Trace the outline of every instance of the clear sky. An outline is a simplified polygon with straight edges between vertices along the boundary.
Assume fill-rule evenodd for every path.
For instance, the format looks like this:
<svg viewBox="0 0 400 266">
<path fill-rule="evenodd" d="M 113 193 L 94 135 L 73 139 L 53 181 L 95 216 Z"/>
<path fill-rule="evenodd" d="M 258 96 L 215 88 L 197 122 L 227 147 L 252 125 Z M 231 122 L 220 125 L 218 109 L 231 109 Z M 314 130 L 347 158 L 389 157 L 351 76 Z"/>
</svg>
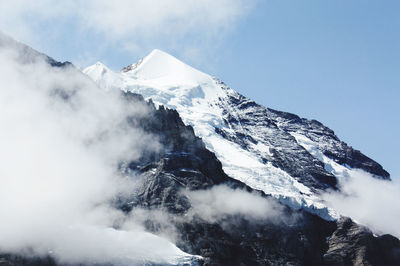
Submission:
<svg viewBox="0 0 400 266">
<path fill-rule="evenodd" d="M 34 1 L 22 0 L 7 1 L 0 0 L 0 30 L 59 60 L 69 60 L 82 67 L 101 61 L 116 71 L 136 61 L 155 48 L 168 52 L 197 68 L 220 78 L 237 91 L 265 106 L 295 113 L 303 117 L 316 119 L 333 129 L 340 138 L 380 163 L 395 177 L 400 177 L 400 104 L 400 0 L 188 0 L 142 1 L 73 0 L 69 1 L 41 0 Z"/>
</svg>

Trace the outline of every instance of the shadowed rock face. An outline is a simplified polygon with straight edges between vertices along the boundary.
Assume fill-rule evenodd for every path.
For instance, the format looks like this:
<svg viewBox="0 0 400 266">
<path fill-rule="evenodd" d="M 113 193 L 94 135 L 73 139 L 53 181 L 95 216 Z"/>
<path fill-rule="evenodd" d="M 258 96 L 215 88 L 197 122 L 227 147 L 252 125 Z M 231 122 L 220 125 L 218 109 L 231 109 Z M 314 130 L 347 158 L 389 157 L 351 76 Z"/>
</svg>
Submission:
<svg viewBox="0 0 400 266">
<path fill-rule="evenodd" d="M 235 108 L 237 112 L 228 112 L 224 113 L 224 121 L 229 129 L 234 129 L 229 132 L 217 129 L 217 133 L 230 140 L 240 145 L 245 149 L 257 154 L 258 152 L 251 149 L 251 143 L 256 144 L 259 142 L 269 146 L 271 155 L 258 154 L 262 161 L 267 162 L 271 162 L 273 166 L 281 169 L 305 185 L 313 189 L 317 189 L 336 188 L 337 182 L 335 177 L 324 169 L 324 165 L 303 148 L 290 133 L 280 127 L 275 119 L 271 115 L 270 111 L 262 106 L 232 90 L 221 82 L 222 88 L 229 92 L 227 97 L 221 100 L 219 104 L 222 109 L 227 110 Z"/>
<path fill-rule="evenodd" d="M 124 204 L 120 207 L 128 212 L 134 207 L 142 207 L 154 210 L 161 209 L 166 210 L 170 214 L 168 222 L 176 228 L 179 233 L 178 246 L 186 252 L 203 256 L 205 265 L 238 265 L 242 262 L 246 265 L 257 264 L 261 265 L 279 263 L 318 265 L 322 263 L 322 255 L 326 246 L 325 239 L 334 231 L 335 223 L 325 221 L 318 217 L 301 212 L 295 212 L 286 207 L 282 207 L 282 216 L 277 220 L 263 219 L 255 221 L 242 215 L 226 215 L 221 221 L 210 223 L 197 216 L 186 218 L 185 216 L 190 210 L 192 204 L 183 190 L 192 190 L 207 189 L 221 184 L 251 192 L 254 191 L 244 184 L 227 176 L 223 171 L 221 164 L 217 159 L 214 154 L 207 150 L 201 140 L 195 136 L 192 128 L 183 124 L 176 111 L 161 107 L 157 110 L 149 104 L 152 113 L 144 119 L 132 119 L 133 125 L 140 125 L 147 130 L 149 134 L 155 134 L 167 148 L 156 154 L 148 154 L 136 162 L 131 162 L 128 167 L 130 171 L 135 171 L 141 180 L 139 189 L 131 199 L 124 200 L 130 204 Z M 153 221 L 147 221 L 148 229 L 156 232 L 165 225 Z M 140 96 L 129 93 L 125 95 L 132 101 L 142 101 Z M 278 204 L 276 200 L 259 192 L 263 197 Z"/>
<path fill-rule="evenodd" d="M 358 150 L 354 149 L 341 140 L 335 135 L 334 131 L 325 126 L 321 123 L 315 120 L 310 120 L 301 118 L 296 115 L 279 111 L 268 108 L 269 116 L 280 125 L 280 128 L 290 133 L 298 133 L 307 137 L 318 144 L 319 147 L 325 155 L 342 165 L 347 165 L 353 168 L 360 168 L 374 175 L 378 178 L 390 180 L 390 175 L 380 164 L 363 154 Z"/>
<path fill-rule="evenodd" d="M 328 242 L 328 250 L 324 256 L 324 260 L 327 265 L 399 265 L 400 259 L 400 241 L 396 238 L 390 235 L 383 235 L 375 238 L 369 229 L 356 224 L 349 218 L 342 218 L 337 223 L 337 228 L 327 242 Z"/>
<path fill-rule="evenodd" d="M 141 186 L 136 196 L 129 200 L 129 204 L 122 207 L 127 211 L 138 206 L 150 209 L 163 209 L 170 213 L 168 222 L 179 231 L 178 246 L 188 253 L 204 256 L 204 265 L 334 265 L 343 260 L 346 266 L 356 264 L 358 260 L 352 260 L 346 264 L 350 257 L 358 258 L 373 265 L 381 265 L 382 260 L 373 260 L 372 257 L 382 257 L 387 265 L 395 265 L 400 262 L 398 257 L 389 252 L 369 247 L 384 246 L 395 251 L 398 240 L 392 237 L 374 237 L 370 231 L 353 223 L 350 219 L 346 219 L 353 229 L 349 231 L 342 220 L 338 222 L 328 222 L 318 217 L 301 211 L 295 212 L 284 206 L 281 216 L 278 220 L 264 219 L 255 221 L 242 215 L 228 215 L 213 223 L 208 222 L 197 216 L 186 219 L 185 215 L 190 211 L 191 203 L 183 189 L 196 190 L 210 188 L 215 185 L 224 184 L 233 188 L 239 188 L 250 192 L 253 190 L 244 184 L 229 177 L 223 172 L 221 165 L 213 153 L 207 150 L 201 140 L 195 136 L 191 127 L 183 124 L 176 111 L 160 107 L 157 111 L 149 102 L 149 107 L 152 113 L 144 120 L 131 120 L 135 125 L 139 124 L 151 134 L 156 135 L 167 148 L 158 153 L 145 156 L 140 160 L 129 164 L 129 169 L 138 173 L 142 181 Z M 162 229 L 162 224 L 149 220 L 147 224 L 149 230 L 156 232 Z M 141 97 L 133 94 L 126 94 L 133 101 L 143 101 Z M 259 192 L 264 197 L 279 204 L 273 199 Z M 369 252 L 359 252 L 364 249 Z"/>
<path fill-rule="evenodd" d="M 132 125 L 143 127 L 149 134 L 154 134 L 165 147 L 158 152 L 144 154 L 142 158 L 121 168 L 122 171 L 136 173 L 131 177 L 140 179 L 140 185 L 130 199 L 121 199 L 115 205 L 129 213 L 135 206 L 150 210 L 161 210 L 168 215 L 167 220 L 162 222 L 149 218 L 145 223 L 149 231 L 159 233 L 167 226 L 175 228 L 177 235 L 177 245 L 186 252 L 203 256 L 203 261 L 194 261 L 193 265 L 201 264 L 206 265 L 400 265 L 399 249 L 400 244 L 398 239 L 388 235 L 376 237 L 367 229 L 354 223 L 348 218 L 333 222 L 329 222 L 303 211 L 295 211 L 283 206 L 279 217 L 274 219 L 262 219 L 254 220 L 243 215 L 226 215 L 214 222 L 209 222 L 196 215 L 187 217 L 192 207 L 188 195 L 181 191 L 207 189 L 217 185 L 224 184 L 230 187 L 256 193 L 278 204 L 276 200 L 251 189 L 244 184 L 229 177 L 223 172 L 221 164 L 212 152 L 208 151 L 201 140 L 195 136 L 192 127 L 184 125 L 176 111 L 161 107 L 157 109 L 150 103 L 146 103 L 140 95 L 129 93 L 122 96 L 133 104 L 147 104 L 149 115 L 144 118 L 130 117 Z M 2 255 L 0 259 L 0 265 L 58 265 L 51 257 L 41 258 L 26 258 L 16 255 Z"/>
<path fill-rule="evenodd" d="M 134 198 L 128 200 L 129 204 L 123 204 L 122 208 L 128 212 L 132 206 L 138 206 L 154 208 L 167 208 L 170 212 L 177 213 L 181 213 L 189 208 L 186 197 L 180 196 L 180 189 L 185 188 L 193 190 L 210 188 L 211 186 L 223 183 L 228 183 L 232 186 L 245 186 L 239 182 L 228 177 L 222 169 L 222 165 L 217 159 L 214 153 L 208 151 L 200 138 L 196 137 L 192 127 L 184 125 L 176 110 L 166 109 L 161 105 L 157 110 L 151 102 L 146 104 L 148 109 L 147 115 L 143 118 L 137 117 L 130 117 L 130 122 L 133 126 L 143 128 L 148 134 L 152 134 L 159 141 L 163 147 L 159 152 L 155 152 L 144 154 L 139 160 L 129 163 L 124 171 L 140 173 L 140 192 L 137 193 Z M 123 97 L 134 104 L 141 104 L 145 103 L 143 97 L 137 94 L 129 93 L 124 93 Z"/>
<path fill-rule="evenodd" d="M 262 161 L 271 163 L 289 174 L 305 185 L 315 190 L 331 188 L 336 190 L 337 186 L 336 177 L 325 169 L 323 163 L 308 152 L 296 139 L 293 135 L 298 134 L 306 137 L 317 144 L 319 151 L 339 164 L 362 169 L 381 179 L 390 179 L 389 173 L 378 163 L 349 146 L 338 138 L 333 131 L 318 121 L 305 119 L 293 114 L 279 111 L 264 107 L 231 89 L 221 81 L 215 79 L 226 93 L 226 97 L 221 98 L 217 105 L 226 112 L 223 112 L 224 122 L 227 127 L 223 129 L 216 128 L 216 132 L 225 138 L 238 144 L 243 148 L 259 156 Z M 269 147 L 271 155 L 260 153 L 251 147 L 259 142 Z"/>
</svg>

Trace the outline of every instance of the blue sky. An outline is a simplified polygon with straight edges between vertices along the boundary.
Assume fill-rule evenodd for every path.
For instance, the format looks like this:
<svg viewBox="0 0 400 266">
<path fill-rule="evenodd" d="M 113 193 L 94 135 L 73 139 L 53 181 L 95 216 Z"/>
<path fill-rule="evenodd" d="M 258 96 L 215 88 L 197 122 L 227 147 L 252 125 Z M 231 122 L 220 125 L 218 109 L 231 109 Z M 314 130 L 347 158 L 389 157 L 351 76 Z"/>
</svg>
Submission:
<svg viewBox="0 0 400 266">
<path fill-rule="evenodd" d="M 0 1 L 0 30 L 59 60 L 68 60 L 83 68 L 100 60 L 113 69 L 118 70 L 144 56 L 154 48 L 162 49 L 203 71 L 216 76 L 223 80 L 234 89 L 265 106 L 295 113 L 303 117 L 316 119 L 333 129 L 340 138 L 380 163 L 395 177 L 400 177 L 400 140 L 400 108 L 398 103 L 400 99 L 400 1 L 344 0 L 222 0 L 218 1 L 204 0 L 166 0 L 161 7 L 159 1 L 132 1 L 118 0 L 111 7 L 108 1 L 80 0 L 68 1 L 40 0 L 33 2 L 25 0 Z"/>
</svg>

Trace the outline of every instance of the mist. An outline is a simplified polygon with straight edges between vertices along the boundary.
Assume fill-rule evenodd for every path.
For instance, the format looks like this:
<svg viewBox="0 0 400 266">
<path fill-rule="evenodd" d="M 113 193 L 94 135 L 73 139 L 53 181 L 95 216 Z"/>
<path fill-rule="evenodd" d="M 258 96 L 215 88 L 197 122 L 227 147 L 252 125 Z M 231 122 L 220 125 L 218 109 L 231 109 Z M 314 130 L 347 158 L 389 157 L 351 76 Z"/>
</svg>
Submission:
<svg viewBox="0 0 400 266">
<path fill-rule="evenodd" d="M 14 47 L 0 45 L 0 105 L 1 109 L 0 120 L 1 127 L 0 134 L 0 216 L 0 252 L 5 253 L 15 253 L 27 256 L 43 256 L 50 255 L 62 263 L 92 262 L 101 263 L 113 263 L 130 265 L 149 261 L 161 263 L 175 259 L 176 255 L 187 255 L 167 240 L 146 232 L 141 225 L 130 222 L 125 214 L 113 206 L 113 201 L 117 198 L 127 196 L 132 193 L 135 183 L 135 176 L 125 176 L 118 171 L 118 165 L 125 161 L 137 160 L 144 151 L 157 151 L 162 148 L 155 137 L 127 123 L 127 115 L 145 117 L 148 110 L 144 104 L 130 103 L 124 99 L 119 91 L 102 92 L 91 80 L 71 66 L 60 68 L 50 67 L 42 57 L 31 53 L 23 55 L 31 57 L 21 64 L 21 50 Z M 129 228 L 124 227 L 124 222 L 129 223 Z"/>
<path fill-rule="evenodd" d="M 400 182 L 397 178 L 392 181 L 375 179 L 372 175 L 361 170 L 356 170 L 352 169 L 350 174 L 343 178 L 339 179 L 339 183 L 341 192 L 330 192 L 323 195 L 324 200 L 333 208 L 343 215 L 350 217 L 359 223 L 368 226 L 375 234 L 391 234 L 400 238 L 400 227 L 398 222 L 400 219 Z"/>
<path fill-rule="evenodd" d="M 197 215 L 206 221 L 212 223 L 214 223 L 230 215 L 240 215 L 246 219 L 251 221 L 264 220 L 276 221 L 283 218 L 283 207 L 271 199 L 264 198 L 260 195 L 256 193 L 252 193 L 239 189 L 233 189 L 225 185 L 219 185 L 206 190 L 186 191 L 185 193 L 190 200 L 192 207 L 190 211 L 189 216 Z"/>
</svg>

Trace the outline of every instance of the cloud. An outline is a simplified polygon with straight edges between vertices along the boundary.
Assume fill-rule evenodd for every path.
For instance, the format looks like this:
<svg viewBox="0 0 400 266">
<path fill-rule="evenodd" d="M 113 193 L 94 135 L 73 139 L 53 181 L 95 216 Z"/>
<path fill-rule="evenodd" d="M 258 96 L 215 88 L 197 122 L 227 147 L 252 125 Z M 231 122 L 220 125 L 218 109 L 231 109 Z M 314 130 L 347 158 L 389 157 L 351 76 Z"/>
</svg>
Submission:
<svg viewBox="0 0 400 266">
<path fill-rule="evenodd" d="M 239 189 L 233 189 L 223 185 L 219 185 L 206 190 L 188 191 L 185 192 L 192 205 L 190 216 L 196 215 L 209 222 L 213 223 L 231 215 L 242 215 L 245 219 L 254 221 L 261 220 L 266 220 L 275 221 L 282 218 L 283 211 L 283 207 L 274 201 L 262 197 L 256 193 L 252 193 Z"/>
<path fill-rule="evenodd" d="M 117 0 L 113 1 L 101 0 L 76 0 L 66 1 L 44 0 L 31 1 L 25 0 L 16 0 L 14 1 L 0 1 L 0 27 L 14 37 L 39 47 L 46 47 L 43 41 L 49 42 L 53 37 L 66 39 L 76 38 L 75 42 L 80 42 L 84 39 L 91 44 L 92 50 L 97 49 L 107 43 L 111 45 L 116 44 L 121 49 L 143 52 L 141 47 L 150 44 L 165 44 L 169 47 L 183 49 L 189 44 L 189 52 L 209 44 L 215 46 L 218 41 L 226 32 L 230 32 L 241 18 L 248 14 L 258 0 Z M 82 34 L 76 35 L 76 31 Z M 84 54 L 84 50 L 79 52 Z"/>
<path fill-rule="evenodd" d="M 251 1 L 235 0 L 221 0 L 217 1 L 213 0 L 172 0 L 160 1 L 154 0 L 138 1 L 121 0 L 117 1 L 90 1 L 87 5 L 87 9 L 81 11 L 79 15 L 88 27 L 104 32 L 115 37 L 124 36 L 128 34 L 140 34 L 140 36 L 147 36 L 155 34 L 170 35 L 176 35 L 183 34 L 191 30 L 208 31 L 216 31 L 229 26 L 251 6 Z"/>
<path fill-rule="evenodd" d="M 333 192 L 324 194 L 323 197 L 329 205 L 338 211 L 343 215 L 348 216 L 358 222 L 367 226 L 376 233 L 381 234 L 388 233 L 400 238 L 400 228 L 397 223 L 400 219 L 400 189 L 400 183 L 398 179 L 391 181 L 378 180 L 362 170 L 352 170 L 350 174 L 346 178 L 342 178 L 339 183 L 342 192 Z"/>
<path fill-rule="evenodd" d="M 0 251 L 22 253 L 29 255 L 42 255 L 51 254 L 61 262 L 114 262 L 129 265 L 145 261 L 163 263 L 174 258 L 187 255 L 166 240 L 144 231 L 141 225 L 132 223 L 124 213 L 113 207 L 114 200 L 133 192 L 134 185 L 134 176 L 125 176 L 118 171 L 118 166 L 124 159 L 128 161 L 138 159 L 143 151 L 157 151 L 160 147 L 156 138 L 127 123 L 127 115 L 145 116 L 148 111 L 144 105 L 123 100 L 119 91 L 103 92 L 86 76 L 72 68 L 53 68 L 44 62 L 42 57 L 14 47 L 3 47 L 0 39 L 0 125 L 0 162 Z M 30 57 L 21 64 L 20 54 Z M 125 220 L 130 223 L 130 228 L 122 228 Z"/>
</svg>

